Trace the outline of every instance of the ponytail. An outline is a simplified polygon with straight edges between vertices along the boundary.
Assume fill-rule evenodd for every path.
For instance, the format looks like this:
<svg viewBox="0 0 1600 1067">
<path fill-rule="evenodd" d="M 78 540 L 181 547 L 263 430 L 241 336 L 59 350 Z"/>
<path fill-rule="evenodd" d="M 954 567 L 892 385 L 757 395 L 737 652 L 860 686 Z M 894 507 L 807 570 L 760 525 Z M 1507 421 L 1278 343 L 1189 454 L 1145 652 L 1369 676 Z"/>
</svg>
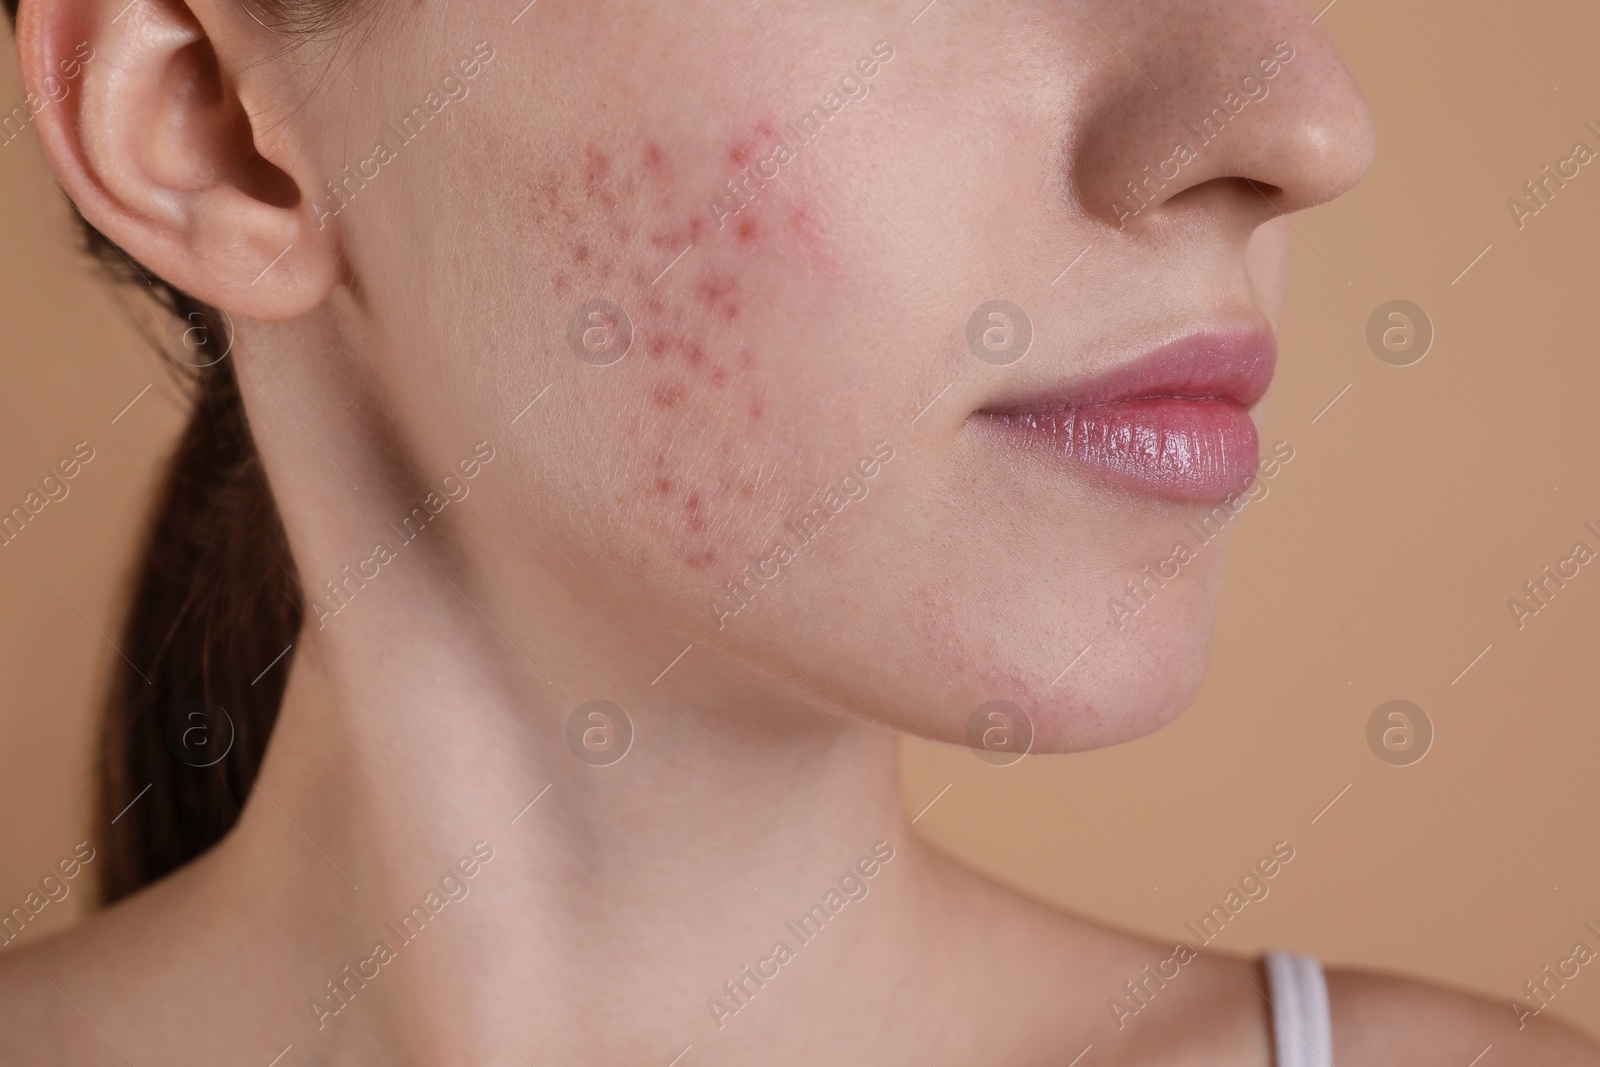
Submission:
<svg viewBox="0 0 1600 1067">
<path fill-rule="evenodd" d="M 193 411 L 167 466 L 145 537 L 118 646 L 136 668 L 118 670 L 104 704 L 96 824 L 102 834 L 104 858 L 99 864 L 102 903 L 114 902 L 187 863 L 221 839 L 234 824 L 254 782 L 278 711 L 303 612 L 296 574 L 279 515 L 249 431 L 231 355 L 192 371 Z M 170 307 L 214 346 L 224 335 L 216 312 L 167 287 Z"/>
</svg>

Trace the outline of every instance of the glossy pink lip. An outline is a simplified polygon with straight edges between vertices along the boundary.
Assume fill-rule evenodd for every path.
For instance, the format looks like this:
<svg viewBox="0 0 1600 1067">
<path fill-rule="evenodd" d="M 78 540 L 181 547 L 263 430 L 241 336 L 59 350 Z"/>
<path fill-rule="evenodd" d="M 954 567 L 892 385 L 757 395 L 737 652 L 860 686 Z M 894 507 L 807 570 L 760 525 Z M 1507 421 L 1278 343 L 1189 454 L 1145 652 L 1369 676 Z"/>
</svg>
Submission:
<svg viewBox="0 0 1600 1067">
<path fill-rule="evenodd" d="M 992 404 L 977 412 L 989 429 L 1022 446 L 1043 449 L 1127 489 L 1179 500 L 1214 501 L 1248 488 L 1260 459 L 1257 432 L 1247 410 L 1265 394 L 1276 364 L 1276 345 L 1269 332 L 1197 334 L 1171 343 L 1105 375 L 1057 389 Z"/>
</svg>

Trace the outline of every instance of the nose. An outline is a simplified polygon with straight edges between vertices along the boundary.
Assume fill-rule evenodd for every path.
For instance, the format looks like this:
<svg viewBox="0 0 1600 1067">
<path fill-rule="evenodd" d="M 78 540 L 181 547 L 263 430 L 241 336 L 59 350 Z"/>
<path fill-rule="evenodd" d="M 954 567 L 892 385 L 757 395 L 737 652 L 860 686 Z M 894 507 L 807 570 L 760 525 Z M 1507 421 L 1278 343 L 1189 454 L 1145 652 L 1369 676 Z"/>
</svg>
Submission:
<svg viewBox="0 0 1600 1067">
<path fill-rule="evenodd" d="M 1224 211 L 1247 231 L 1276 215 L 1315 206 L 1344 194 L 1367 172 L 1376 151 L 1375 127 L 1364 96 L 1301 0 L 1239 0 L 1221 5 L 1199 0 L 1152 0 L 1145 2 L 1075 0 L 1064 16 L 1092 22 L 1108 47 L 1086 89 L 1095 99 L 1089 122 L 1075 140 L 1069 173 L 1084 211 L 1125 232 L 1158 232 L 1193 209 Z"/>
</svg>

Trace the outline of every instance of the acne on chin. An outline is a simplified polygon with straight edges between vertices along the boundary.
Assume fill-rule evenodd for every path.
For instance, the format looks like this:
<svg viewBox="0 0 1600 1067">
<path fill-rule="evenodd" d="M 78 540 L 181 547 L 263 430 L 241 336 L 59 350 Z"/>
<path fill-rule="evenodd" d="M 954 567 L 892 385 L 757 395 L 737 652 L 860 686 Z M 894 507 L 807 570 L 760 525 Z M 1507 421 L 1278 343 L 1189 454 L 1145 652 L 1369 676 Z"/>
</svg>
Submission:
<svg viewBox="0 0 1600 1067">
<path fill-rule="evenodd" d="M 879 635 L 885 657 L 910 657 L 928 675 L 927 663 L 938 665 L 933 697 L 902 729 L 962 745 L 967 738 L 940 736 L 934 724 L 965 724 L 969 715 L 989 700 L 1012 702 L 1030 718 L 1036 754 L 1090 750 L 1136 739 L 1162 729 L 1190 706 L 1207 671 L 1214 607 L 1198 582 L 1190 593 L 1172 597 L 1167 611 L 1121 633 L 1100 628 L 1101 618 L 1094 611 L 1070 613 L 1061 604 L 1084 599 L 1085 578 L 1066 577 L 1053 589 L 1032 573 L 1014 582 L 973 560 L 969 569 L 956 560 L 943 575 L 911 583 L 903 596 L 880 592 L 876 599 L 905 606 L 892 617 L 914 647 L 886 627 Z M 950 692 L 963 692 L 969 706 L 943 706 Z"/>
</svg>

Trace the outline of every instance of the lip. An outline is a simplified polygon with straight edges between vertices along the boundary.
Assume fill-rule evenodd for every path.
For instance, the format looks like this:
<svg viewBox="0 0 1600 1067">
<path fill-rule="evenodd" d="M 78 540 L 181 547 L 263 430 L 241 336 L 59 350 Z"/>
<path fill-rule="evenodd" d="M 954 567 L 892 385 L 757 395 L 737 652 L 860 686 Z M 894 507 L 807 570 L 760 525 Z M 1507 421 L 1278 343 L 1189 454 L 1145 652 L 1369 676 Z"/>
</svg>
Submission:
<svg viewBox="0 0 1600 1067">
<path fill-rule="evenodd" d="M 1216 501 L 1249 488 L 1259 461 L 1259 438 L 1249 411 L 1269 387 L 1276 363 L 1276 344 L 1269 331 L 1197 333 L 1165 345 L 1105 374 L 988 405 L 976 413 L 985 429 L 1020 447 L 1042 451 L 1123 489 L 1182 501 Z"/>
</svg>

